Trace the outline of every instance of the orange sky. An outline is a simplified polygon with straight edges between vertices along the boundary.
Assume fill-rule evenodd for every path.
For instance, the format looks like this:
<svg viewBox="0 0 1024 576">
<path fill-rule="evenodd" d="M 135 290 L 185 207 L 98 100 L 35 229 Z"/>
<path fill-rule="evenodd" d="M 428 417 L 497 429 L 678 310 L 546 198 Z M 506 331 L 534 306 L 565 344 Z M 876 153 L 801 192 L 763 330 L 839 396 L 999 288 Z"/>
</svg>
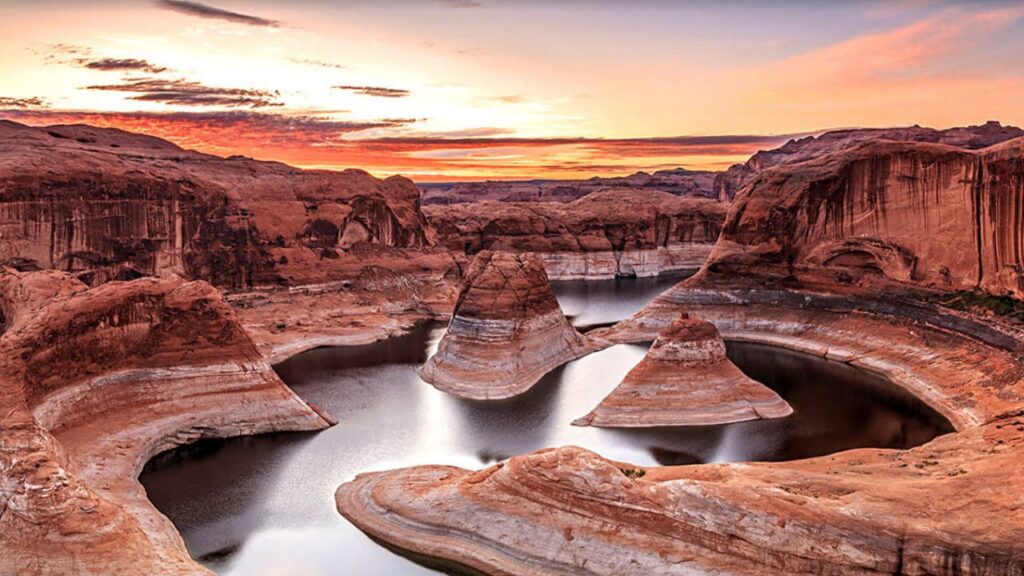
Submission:
<svg viewBox="0 0 1024 576">
<path fill-rule="evenodd" d="M 247 2 L 212 0 L 101 1 L 4 1 L 0 7 L 0 117 L 36 124 L 80 122 L 147 132 L 202 151 L 278 160 L 306 167 L 361 167 L 379 175 L 401 173 L 420 180 L 604 176 L 675 167 L 718 170 L 796 135 L 837 127 L 922 124 L 941 128 L 995 119 L 1010 124 L 1024 124 L 1024 6 L 1018 2 L 868 1 L 819 3 L 805 1 L 745 2 L 458 0 Z"/>
</svg>

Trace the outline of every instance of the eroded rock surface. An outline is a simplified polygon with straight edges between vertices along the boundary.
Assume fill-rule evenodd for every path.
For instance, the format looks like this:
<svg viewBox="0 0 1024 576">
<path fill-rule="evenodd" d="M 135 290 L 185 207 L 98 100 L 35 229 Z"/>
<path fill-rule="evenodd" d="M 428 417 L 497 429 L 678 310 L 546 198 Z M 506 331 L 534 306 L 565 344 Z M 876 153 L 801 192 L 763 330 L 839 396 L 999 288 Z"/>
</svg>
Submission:
<svg viewBox="0 0 1024 576">
<path fill-rule="evenodd" d="M 419 191 L 410 180 L 398 176 L 381 181 L 358 169 L 340 172 L 301 170 L 281 164 L 237 157 L 225 158 L 188 151 L 155 137 L 82 125 L 33 127 L 0 120 L 0 260 L 29 270 L 32 266 L 70 271 L 88 284 L 162 273 L 177 273 L 232 289 L 278 284 L 300 285 L 354 277 L 364 265 L 380 263 L 401 269 L 407 252 L 431 251 L 432 242 L 419 206 Z"/>
<path fill-rule="evenodd" d="M 292 393 L 261 357 L 218 292 L 208 284 L 173 278 L 149 278 L 109 283 L 90 289 L 64 272 L 49 271 L 24 273 L 5 268 L 0 274 L 0 289 L 5 329 L 0 339 L 0 492 L 0 574 L 197 574 L 206 572 L 193 562 L 173 525 L 150 505 L 137 478 L 145 462 L 157 452 L 198 439 L 285 430 L 312 430 L 328 426 L 330 421 Z"/>
<path fill-rule="evenodd" d="M 498 574 L 880 574 L 1017 574 L 1022 571 L 1024 519 L 1018 512 L 1021 482 L 1012 464 L 1024 455 L 1024 369 L 1017 354 L 949 330 L 924 326 L 911 319 L 795 305 L 791 302 L 744 301 L 744 292 L 722 293 L 712 302 L 707 293 L 693 296 L 687 305 L 720 326 L 725 338 L 766 343 L 824 355 L 881 373 L 922 397 L 949 417 L 958 431 L 909 450 L 861 449 L 809 460 L 769 464 L 732 464 L 647 468 L 609 461 L 579 448 L 544 450 L 515 458 L 478 472 L 448 467 L 421 467 L 364 475 L 337 490 L 338 510 L 363 530 L 398 547 Z"/>
<path fill-rule="evenodd" d="M 582 180 L 555 180 L 497 181 L 421 184 L 424 204 L 440 204 L 469 203 L 490 200 L 509 202 L 571 202 L 592 193 L 614 188 L 620 189 L 629 188 L 651 192 L 664 192 L 677 196 L 715 198 L 719 196 L 714 188 L 716 172 L 687 170 L 682 167 L 671 170 L 663 170 L 652 173 L 640 172 L 625 177 L 593 178 Z"/>
<path fill-rule="evenodd" d="M 421 377 L 441 390 L 464 398 L 486 400 L 508 398 L 525 392 L 550 370 L 591 350 L 585 338 L 568 323 L 550 286 L 542 264 L 534 255 L 484 251 L 478 254 L 467 271 L 449 326 L 435 353 L 421 369 Z"/>
<path fill-rule="evenodd" d="M 794 411 L 777 393 L 748 377 L 728 359 L 724 342 L 714 325 L 697 317 L 684 313 L 659 335 L 642 361 L 629 372 L 621 384 L 592 411 L 573 424 L 607 427 L 642 427 L 708 425 L 788 416 Z"/>
<path fill-rule="evenodd" d="M 573 202 L 564 203 L 546 202 L 516 203 L 492 201 L 424 207 L 425 214 L 437 231 L 439 242 L 454 252 L 472 255 L 484 250 L 534 253 L 543 260 L 550 279 L 592 279 L 622 276 L 651 276 L 663 273 L 700 267 L 710 252 L 718 236 L 727 208 L 724 204 L 711 200 L 695 198 L 679 198 L 663 192 L 622 189 L 614 189 L 593 193 Z"/>
<path fill-rule="evenodd" d="M 917 126 L 893 128 L 836 130 L 789 141 L 781 147 L 756 153 L 745 163 L 732 166 L 725 172 L 716 174 L 714 185 L 715 194 L 721 201 L 729 201 L 758 174 L 774 166 L 797 163 L 839 152 L 867 142 L 885 140 L 905 142 L 938 143 L 961 148 L 975 150 L 985 148 L 1009 140 L 1024 136 L 1024 130 L 1011 126 L 1002 126 L 999 122 L 991 121 L 983 125 L 960 127 L 941 130 Z"/>
<path fill-rule="evenodd" d="M 877 286 L 892 285 L 944 291 L 982 290 L 998 295 L 1024 297 L 1024 228 L 1020 223 L 1024 199 L 1024 137 L 977 151 L 936 144 L 873 142 L 794 165 L 781 166 L 760 174 L 734 203 L 720 240 L 706 266 L 707 275 L 721 277 L 755 276 L 765 283 Z"/>
</svg>

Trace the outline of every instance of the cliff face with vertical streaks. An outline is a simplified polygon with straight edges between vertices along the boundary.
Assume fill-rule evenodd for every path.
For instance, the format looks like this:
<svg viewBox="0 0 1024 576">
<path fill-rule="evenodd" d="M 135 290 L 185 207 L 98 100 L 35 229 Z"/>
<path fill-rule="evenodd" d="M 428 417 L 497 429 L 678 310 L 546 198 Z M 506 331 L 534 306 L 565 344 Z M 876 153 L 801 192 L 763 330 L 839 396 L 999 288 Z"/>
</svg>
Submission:
<svg viewBox="0 0 1024 576">
<path fill-rule="evenodd" d="M 50 268 L 71 272 L 88 284 L 172 272 L 235 289 L 261 285 L 314 283 L 354 275 L 362 265 L 374 258 L 400 266 L 404 259 L 392 257 L 395 250 L 429 251 L 432 245 L 419 205 L 419 191 L 411 181 L 398 176 L 381 181 L 358 169 L 339 172 L 301 170 L 277 163 L 235 157 L 225 158 L 189 151 L 154 137 L 81 125 L 36 128 L 0 120 L 0 260 L 23 269 Z"/>
<path fill-rule="evenodd" d="M 1024 138 L 976 151 L 938 144 L 873 142 L 798 164 L 776 167 L 757 176 L 736 200 L 724 227 L 722 236 L 704 269 L 708 277 L 740 273 L 762 277 L 767 281 L 807 281 L 868 286 L 893 283 L 946 291 L 981 289 L 997 295 L 1024 296 Z"/>
<path fill-rule="evenodd" d="M 629 189 L 610 189 L 592 193 L 572 202 L 508 202 L 490 201 L 424 207 L 426 217 L 437 232 L 438 242 L 453 251 L 473 255 L 482 250 L 532 252 L 542 259 L 550 279 L 591 279 L 621 276 L 648 276 L 701 266 L 718 236 L 728 205 L 704 198 L 683 198 L 657 191 Z"/>
</svg>

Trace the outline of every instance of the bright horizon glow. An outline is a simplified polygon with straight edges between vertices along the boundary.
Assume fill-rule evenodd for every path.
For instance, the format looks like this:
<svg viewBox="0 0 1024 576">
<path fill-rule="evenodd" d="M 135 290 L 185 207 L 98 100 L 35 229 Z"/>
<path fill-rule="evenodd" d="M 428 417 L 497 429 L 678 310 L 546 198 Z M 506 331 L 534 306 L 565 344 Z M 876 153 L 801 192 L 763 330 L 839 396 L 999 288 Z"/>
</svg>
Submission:
<svg viewBox="0 0 1024 576">
<path fill-rule="evenodd" d="M 313 1 L 292 2 L 209 0 L 205 2 L 13 0 L 0 4 L 0 117 L 32 124 L 82 122 L 150 133 L 187 147 L 222 155 L 239 154 L 306 167 L 340 169 L 354 166 L 382 176 L 399 173 L 420 180 L 582 178 L 678 167 L 719 170 L 797 135 L 841 127 L 880 127 L 918 124 L 939 128 L 998 120 L 1006 124 L 1024 124 L 1024 59 L 1024 6 L 1017 2 L 855 1 L 842 3 L 784 2 L 544 2 L 527 0 Z"/>
</svg>

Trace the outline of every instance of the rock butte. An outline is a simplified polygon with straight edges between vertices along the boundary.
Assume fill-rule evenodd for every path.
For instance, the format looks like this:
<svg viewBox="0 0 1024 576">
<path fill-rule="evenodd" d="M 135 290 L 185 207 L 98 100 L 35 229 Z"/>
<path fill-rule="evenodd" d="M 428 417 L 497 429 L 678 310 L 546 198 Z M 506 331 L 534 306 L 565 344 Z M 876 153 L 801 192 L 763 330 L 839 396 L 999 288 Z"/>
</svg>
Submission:
<svg viewBox="0 0 1024 576">
<path fill-rule="evenodd" d="M 490 400 L 509 398 L 525 392 L 550 370 L 591 350 L 589 343 L 565 319 L 539 259 L 532 255 L 485 251 L 478 254 L 471 264 L 458 297 L 450 324 L 435 353 L 421 369 L 421 377 L 441 390 L 467 399 Z"/>
<path fill-rule="evenodd" d="M 642 361 L 629 372 L 621 384 L 589 414 L 577 420 L 573 424 L 606 427 L 643 427 L 709 425 L 758 419 L 781 418 L 793 413 L 789 404 L 773 391 L 748 377 L 726 357 L 725 344 L 714 325 L 699 318 L 684 313 L 659 335 Z"/>
<path fill-rule="evenodd" d="M 1024 479 L 1015 472 L 1024 454 L 1024 333 L 1013 318 L 1021 303 L 1000 296 L 1021 295 L 1020 209 L 1024 185 L 1024 138 L 973 151 L 939 144 L 872 142 L 764 171 L 739 193 L 712 256 L 701 273 L 664 293 L 626 322 L 587 334 L 593 343 L 650 341 L 685 309 L 715 324 L 725 339 L 769 344 L 816 354 L 879 373 L 912 392 L 947 417 L 957 430 L 910 450 L 861 449 L 795 462 L 704 465 L 639 469 L 572 447 L 538 451 L 477 471 L 427 466 L 363 475 L 337 490 L 338 510 L 365 531 L 397 547 L 496 574 L 974 574 L 1024 574 Z"/>
<path fill-rule="evenodd" d="M 591 193 L 573 202 L 507 202 L 491 201 L 424 207 L 427 219 L 436 230 L 439 243 L 454 251 L 471 255 L 483 250 L 532 252 L 542 259 L 550 280 L 613 278 L 627 276 L 647 276 L 700 267 L 710 253 L 725 218 L 727 206 L 720 202 L 704 198 L 683 198 L 656 190 L 632 189 L 608 189 Z"/>
<path fill-rule="evenodd" d="M 329 420 L 291 392 L 262 358 L 219 293 L 204 281 L 187 282 L 179 278 L 146 278 L 125 282 L 112 282 L 90 289 L 66 273 L 55 271 L 21 273 L 8 268 L 0 271 L 0 300 L 4 327 L 0 347 L 0 472 L 0 574 L 205 574 L 193 561 L 173 525 L 151 505 L 136 478 L 147 460 L 158 452 L 199 439 L 289 430 L 313 430 L 330 426 Z"/>
</svg>

